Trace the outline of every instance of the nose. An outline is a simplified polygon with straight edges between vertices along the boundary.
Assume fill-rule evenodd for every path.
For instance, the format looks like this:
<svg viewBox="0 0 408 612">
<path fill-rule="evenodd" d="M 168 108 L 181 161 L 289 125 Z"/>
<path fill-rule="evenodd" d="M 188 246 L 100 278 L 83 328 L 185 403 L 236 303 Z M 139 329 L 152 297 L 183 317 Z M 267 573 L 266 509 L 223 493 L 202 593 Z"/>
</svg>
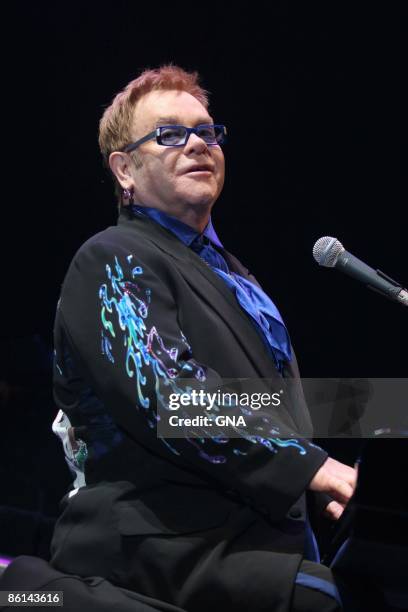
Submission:
<svg viewBox="0 0 408 612">
<path fill-rule="evenodd" d="M 195 133 L 191 133 L 188 139 L 183 152 L 187 155 L 190 153 L 202 153 L 208 150 L 208 146 L 206 142 Z"/>
</svg>

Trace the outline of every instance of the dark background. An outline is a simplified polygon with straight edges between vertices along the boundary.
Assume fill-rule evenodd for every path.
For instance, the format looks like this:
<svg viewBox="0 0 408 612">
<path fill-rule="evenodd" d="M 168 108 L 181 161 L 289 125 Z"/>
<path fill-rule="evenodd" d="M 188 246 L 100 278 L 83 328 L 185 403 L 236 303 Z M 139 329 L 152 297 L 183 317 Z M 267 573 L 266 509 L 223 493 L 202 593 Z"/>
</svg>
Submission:
<svg viewBox="0 0 408 612">
<path fill-rule="evenodd" d="M 49 429 L 56 412 L 49 389 L 53 318 L 61 283 L 74 252 L 89 236 L 116 222 L 116 207 L 111 181 L 103 168 L 97 144 L 98 120 L 114 95 L 145 68 L 171 62 L 201 73 L 203 86 L 211 92 L 211 109 L 215 120 L 228 126 L 226 185 L 212 217 L 223 244 L 247 265 L 278 305 L 290 330 L 304 377 L 406 377 L 407 311 L 335 271 L 320 269 L 312 258 L 312 245 L 321 235 L 337 236 L 352 253 L 407 285 L 406 226 L 407 189 L 402 177 L 402 118 L 407 106 L 403 85 L 405 78 L 402 17 L 391 2 L 374 9 L 371 3 L 305 2 L 182 3 L 170 2 L 143 3 L 118 0 L 111 2 L 19 3 L 5 23 L 3 98 L 7 105 L 3 118 L 3 210 L 1 226 L 2 276 L 0 366 L 3 449 L 1 473 L 4 533 L 0 553 L 34 552 L 42 554 L 56 508 L 70 481 L 59 446 Z M 355 441 L 328 442 L 327 447 L 336 457 L 352 463 L 358 450 Z"/>
</svg>

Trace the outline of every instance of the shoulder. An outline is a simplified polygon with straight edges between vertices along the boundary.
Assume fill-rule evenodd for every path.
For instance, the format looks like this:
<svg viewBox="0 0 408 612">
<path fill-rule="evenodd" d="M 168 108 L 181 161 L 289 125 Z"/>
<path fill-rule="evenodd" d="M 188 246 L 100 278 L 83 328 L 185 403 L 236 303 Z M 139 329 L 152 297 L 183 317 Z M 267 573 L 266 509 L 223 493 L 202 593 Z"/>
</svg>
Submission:
<svg viewBox="0 0 408 612">
<path fill-rule="evenodd" d="M 106 258 L 110 259 L 116 257 L 123 258 L 136 257 L 145 261 L 149 262 L 161 256 L 161 251 L 143 233 L 140 229 L 135 227 L 131 229 L 121 226 L 111 226 L 89 238 L 82 245 L 75 254 L 72 260 L 72 264 L 81 262 L 83 263 L 95 261 L 100 261 Z"/>
<path fill-rule="evenodd" d="M 175 270 L 166 254 L 138 228 L 134 227 L 130 228 L 118 226 L 112 226 L 90 237 L 76 252 L 70 264 L 62 285 L 61 296 L 73 291 L 78 296 L 81 292 L 85 294 L 94 293 L 106 282 L 124 282 L 137 280 L 139 286 L 146 284 L 156 289 L 159 294 L 159 285 L 174 285 Z"/>
<path fill-rule="evenodd" d="M 238 274 L 246 279 L 250 281 L 257 286 L 261 288 L 260 284 L 255 277 L 243 263 L 235 256 L 224 249 L 223 251 L 223 255 L 227 262 L 230 268 L 230 270 Z"/>
</svg>

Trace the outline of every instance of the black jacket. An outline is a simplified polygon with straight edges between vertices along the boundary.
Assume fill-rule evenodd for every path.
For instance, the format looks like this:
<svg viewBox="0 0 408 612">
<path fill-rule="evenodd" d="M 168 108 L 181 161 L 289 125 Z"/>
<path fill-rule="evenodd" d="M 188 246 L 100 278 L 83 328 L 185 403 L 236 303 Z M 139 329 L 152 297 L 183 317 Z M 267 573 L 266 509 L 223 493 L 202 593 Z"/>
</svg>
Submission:
<svg viewBox="0 0 408 612">
<path fill-rule="evenodd" d="M 229 609 L 284 612 L 288 609 L 295 577 L 304 547 L 305 488 L 328 455 L 306 439 L 298 440 L 298 447 L 274 444 L 269 448 L 240 438 L 221 445 L 213 440 L 182 439 L 160 440 L 155 433 L 155 409 L 165 388 L 187 377 L 281 379 L 260 336 L 227 287 L 204 261 L 170 232 L 146 217 L 136 217 L 124 210 L 117 224 L 89 239 L 74 257 L 63 285 L 55 322 L 55 400 L 70 419 L 73 437 L 86 442 L 87 454 L 84 467 L 87 486 L 63 501 L 64 511 L 58 523 L 52 546 L 52 564 L 59 570 L 85 575 L 101 575 L 122 586 L 173 603 L 192 612 Z M 300 386 L 282 408 L 282 419 L 275 424 L 281 432 L 311 432 L 309 417 Z M 231 269 L 257 282 L 231 254 L 222 252 Z M 299 378 L 295 357 L 283 377 Z"/>
</svg>

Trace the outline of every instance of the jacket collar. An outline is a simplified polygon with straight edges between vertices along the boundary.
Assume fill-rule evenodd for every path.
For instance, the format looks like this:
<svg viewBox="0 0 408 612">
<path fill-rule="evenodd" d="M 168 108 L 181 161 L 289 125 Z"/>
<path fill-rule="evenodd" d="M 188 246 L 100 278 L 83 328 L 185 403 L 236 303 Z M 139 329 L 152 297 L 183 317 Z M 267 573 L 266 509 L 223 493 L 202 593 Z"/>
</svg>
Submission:
<svg viewBox="0 0 408 612">
<path fill-rule="evenodd" d="M 130 209 L 123 209 L 118 220 L 118 226 L 128 231 L 135 232 L 171 257 L 181 274 L 200 296 L 202 300 L 210 305 L 221 316 L 241 345 L 243 350 L 249 357 L 253 364 L 254 369 L 259 372 L 260 377 L 267 378 L 280 376 L 275 367 L 265 346 L 248 317 L 242 310 L 233 294 L 219 276 L 193 251 L 189 248 L 169 230 L 145 215 L 135 215 Z M 227 261 L 232 271 L 236 272 L 254 282 L 254 278 L 250 276 L 247 270 L 232 256 L 222 248 L 222 254 Z M 236 316 L 231 317 L 231 308 Z"/>
<path fill-rule="evenodd" d="M 201 234 L 185 223 L 175 217 L 155 208 L 144 206 L 132 205 L 131 208 L 132 213 L 136 216 L 144 215 L 149 217 L 164 227 L 171 231 L 187 246 L 191 246 L 192 242 Z M 218 247 L 223 248 L 223 246 L 214 229 L 211 218 L 210 218 L 208 223 L 202 234 L 205 237 Z"/>
</svg>

